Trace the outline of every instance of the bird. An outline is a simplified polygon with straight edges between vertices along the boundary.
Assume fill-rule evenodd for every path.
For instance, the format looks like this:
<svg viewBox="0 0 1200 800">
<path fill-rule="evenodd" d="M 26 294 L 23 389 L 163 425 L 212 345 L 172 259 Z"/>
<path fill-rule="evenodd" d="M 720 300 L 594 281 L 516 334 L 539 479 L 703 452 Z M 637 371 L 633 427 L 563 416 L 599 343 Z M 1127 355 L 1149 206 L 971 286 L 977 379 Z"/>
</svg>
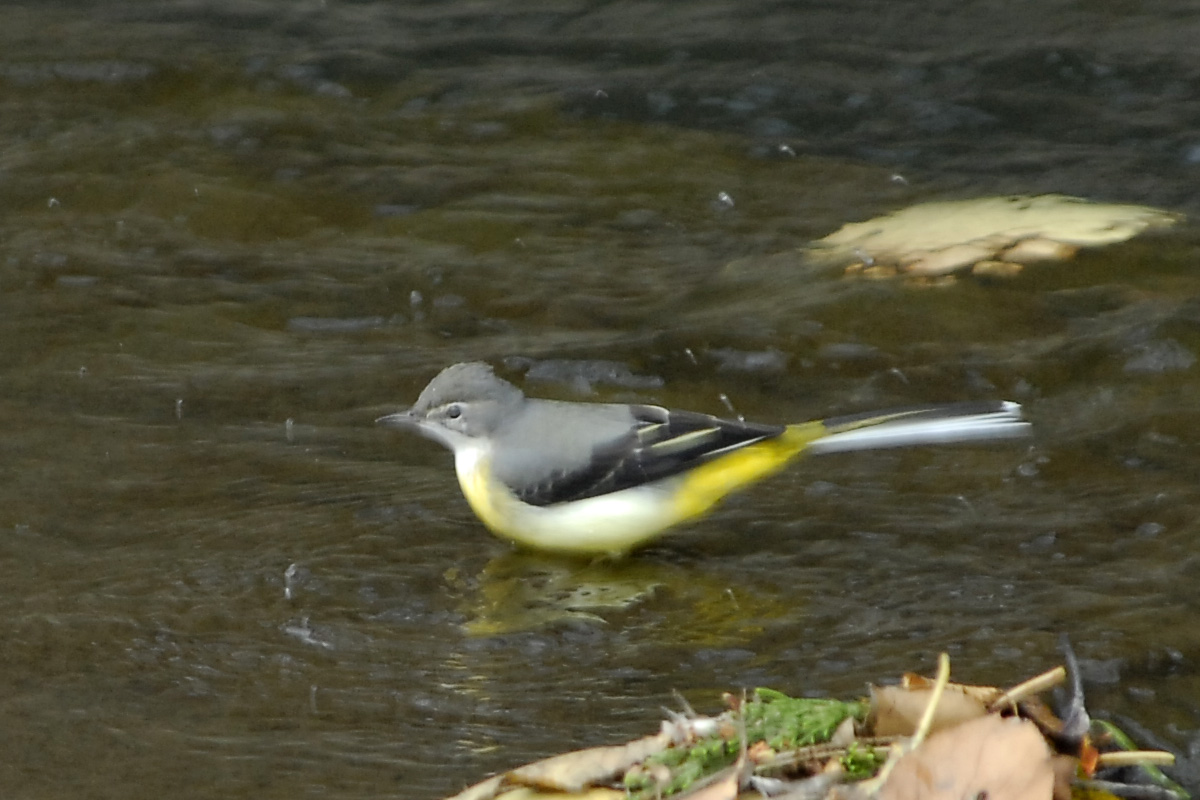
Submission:
<svg viewBox="0 0 1200 800">
<path fill-rule="evenodd" d="M 704 516 L 728 495 L 779 472 L 800 455 L 917 445 L 1020 438 L 1031 434 L 1018 403 L 1006 401 L 968 402 L 835 417 L 794 424 L 762 424 L 645 404 L 572 402 L 532 398 L 481 361 L 447 366 L 422 390 L 412 408 L 377 418 L 377 424 L 414 431 L 451 449 L 461 490 L 478 519 L 499 538 L 534 550 L 570 556 L 621 556 L 651 542 L 675 526 Z"/>
</svg>

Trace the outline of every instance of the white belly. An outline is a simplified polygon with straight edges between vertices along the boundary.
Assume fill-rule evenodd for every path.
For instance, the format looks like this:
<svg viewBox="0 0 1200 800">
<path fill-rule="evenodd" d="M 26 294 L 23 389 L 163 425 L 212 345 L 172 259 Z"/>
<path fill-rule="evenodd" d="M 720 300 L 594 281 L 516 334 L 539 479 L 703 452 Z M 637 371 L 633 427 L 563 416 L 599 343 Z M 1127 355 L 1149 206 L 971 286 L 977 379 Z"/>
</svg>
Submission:
<svg viewBox="0 0 1200 800">
<path fill-rule="evenodd" d="M 673 500 L 675 482 L 671 479 L 567 503 L 545 506 L 535 506 L 522 502 L 501 483 L 484 480 L 487 453 L 477 448 L 460 448 L 456 453 L 456 469 L 463 492 L 478 517 L 495 533 L 501 537 L 539 550 L 579 555 L 623 554 L 651 540 L 686 517 Z"/>
</svg>

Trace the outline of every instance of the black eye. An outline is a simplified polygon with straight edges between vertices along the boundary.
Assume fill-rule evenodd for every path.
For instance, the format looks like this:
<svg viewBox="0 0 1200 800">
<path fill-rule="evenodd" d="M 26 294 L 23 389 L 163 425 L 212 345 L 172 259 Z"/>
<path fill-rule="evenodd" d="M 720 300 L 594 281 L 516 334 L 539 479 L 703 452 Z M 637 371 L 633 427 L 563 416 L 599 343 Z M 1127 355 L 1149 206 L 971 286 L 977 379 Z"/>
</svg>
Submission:
<svg viewBox="0 0 1200 800">
<path fill-rule="evenodd" d="M 456 404 L 451 404 L 446 409 L 445 415 L 449 419 L 456 419 L 460 417 L 462 413 L 462 409 L 460 405 Z"/>
</svg>

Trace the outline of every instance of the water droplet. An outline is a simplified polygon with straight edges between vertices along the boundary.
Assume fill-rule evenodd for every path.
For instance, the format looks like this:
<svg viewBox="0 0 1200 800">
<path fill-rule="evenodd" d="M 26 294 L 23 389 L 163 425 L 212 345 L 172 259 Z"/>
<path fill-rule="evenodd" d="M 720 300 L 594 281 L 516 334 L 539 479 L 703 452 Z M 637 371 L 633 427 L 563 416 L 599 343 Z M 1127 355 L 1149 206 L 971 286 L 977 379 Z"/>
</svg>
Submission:
<svg viewBox="0 0 1200 800">
<path fill-rule="evenodd" d="M 1165 526 L 1160 523 L 1154 522 L 1146 522 L 1139 525 L 1135 531 L 1135 535 L 1140 538 L 1147 539 L 1153 538 L 1157 536 L 1165 530 Z"/>
<path fill-rule="evenodd" d="M 298 570 L 297 564 L 293 561 L 286 569 L 284 573 L 284 579 L 285 599 L 289 600 L 293 599 L 293 582 L 297 574 Z"/>
<path fill-rule="evenodd" d="M 723 392 L 718 395 L 719 399 L 731 414 L 735 415 L 739 422 L 744 422 L 745 420 L 744 416 L 737 412 L 730 399 L 726 393 Z"/>
</svg>

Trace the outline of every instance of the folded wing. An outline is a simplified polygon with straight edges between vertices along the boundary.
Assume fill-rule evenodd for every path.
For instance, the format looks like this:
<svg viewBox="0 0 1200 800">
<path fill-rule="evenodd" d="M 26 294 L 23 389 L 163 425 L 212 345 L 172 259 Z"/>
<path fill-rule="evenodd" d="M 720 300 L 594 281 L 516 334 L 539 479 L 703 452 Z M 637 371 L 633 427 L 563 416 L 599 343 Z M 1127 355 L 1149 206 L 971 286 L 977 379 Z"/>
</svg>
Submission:
<svg viewBox="0 0 1200 800">
<path fill-rule="evenodd" d="M 627 434 L 595 447 L 586 462 L 570 470 L 559 470 L 534 484 L 510 487 L 522 501 L 535 505 L 543 506 L 589 498 L 657 481 L 686 471 L 700 464 L 736 449 L 782 434 L 786 427 L 740 422 L 692 412 L 669 411 L 660 406 L 629 406 L 636 423 Z"/>
</svg>

